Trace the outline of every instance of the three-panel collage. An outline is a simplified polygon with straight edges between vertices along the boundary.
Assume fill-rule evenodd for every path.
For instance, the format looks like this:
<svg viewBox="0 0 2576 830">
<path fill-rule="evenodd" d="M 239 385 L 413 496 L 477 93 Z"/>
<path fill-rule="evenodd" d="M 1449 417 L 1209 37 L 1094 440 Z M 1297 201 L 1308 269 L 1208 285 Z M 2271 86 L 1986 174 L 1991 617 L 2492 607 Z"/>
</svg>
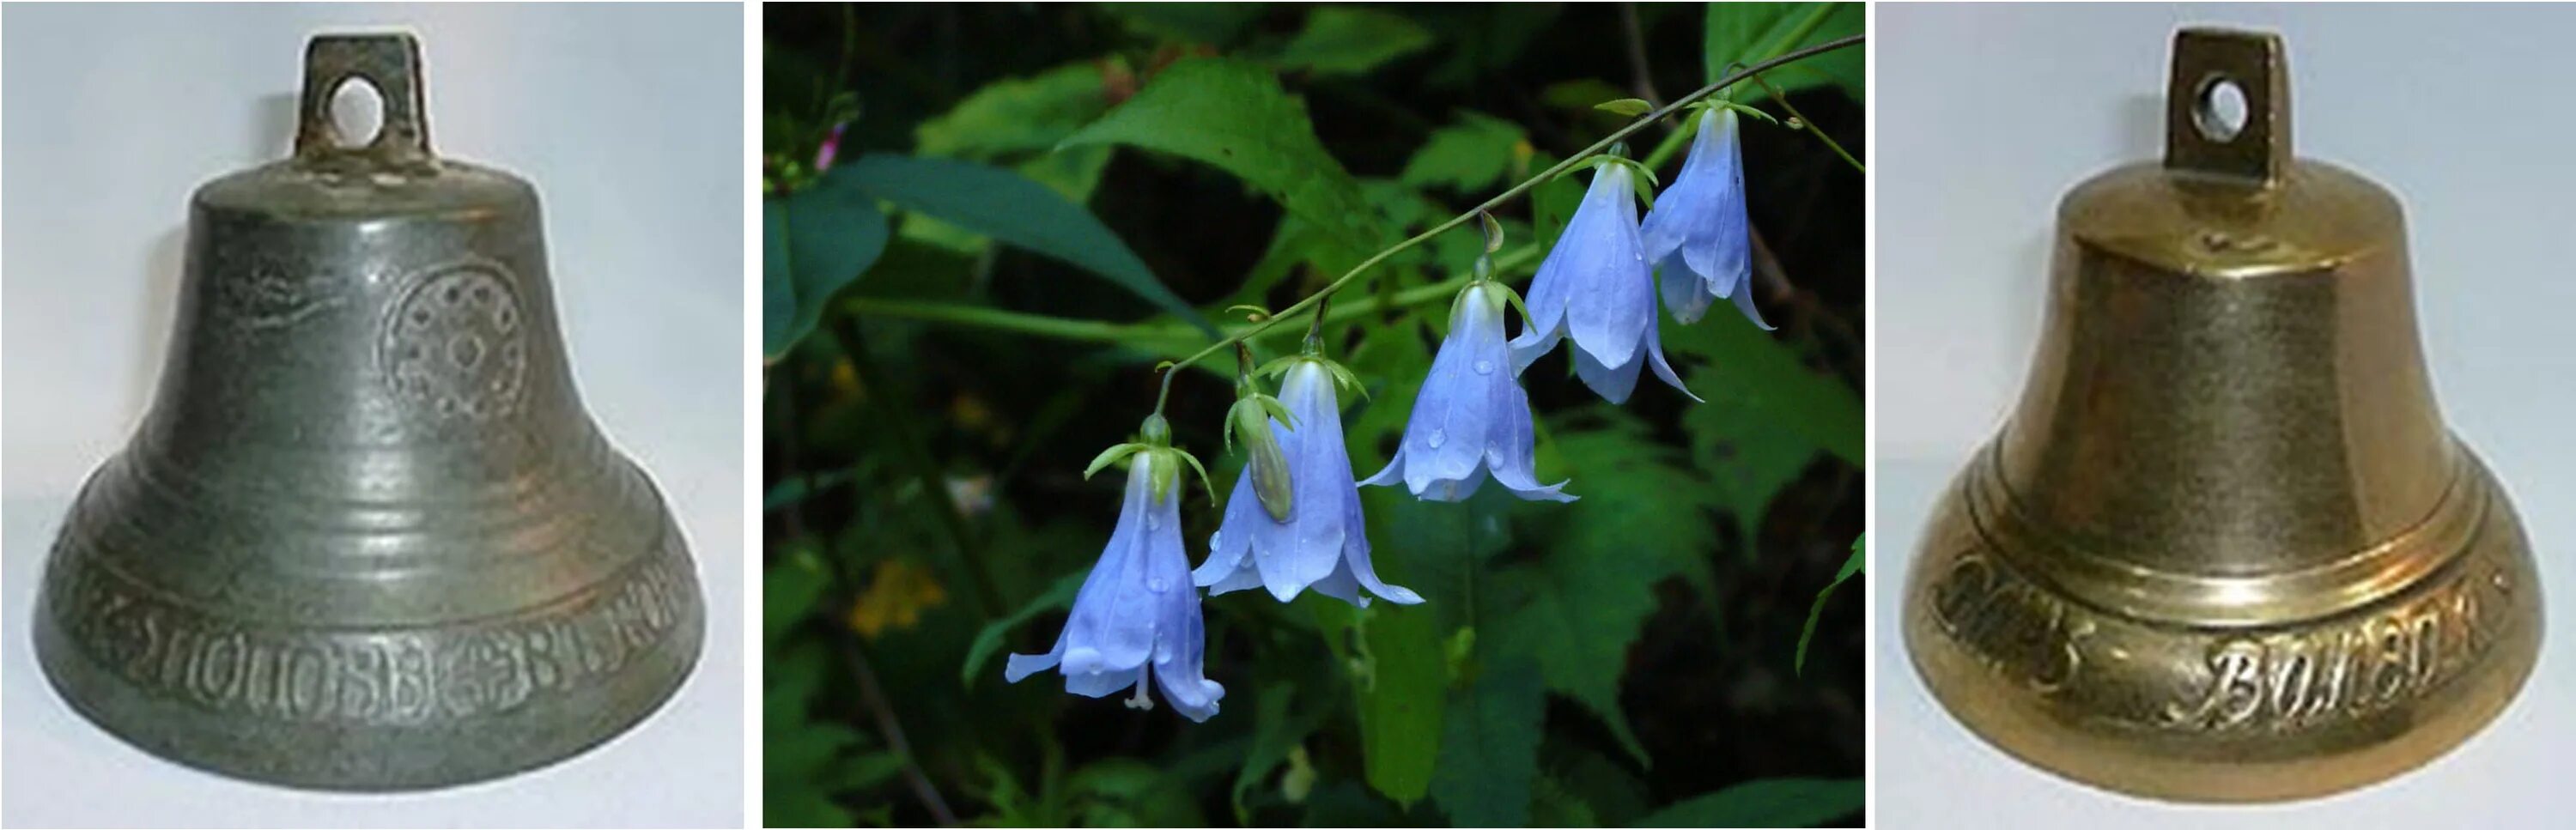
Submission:
<svg viewBox="0 0 2576 830">
<path fill-rule="evenodd" d="M 2546 600 L 2576 582 L 2576 351 L 2557 328 L 2575 301 L 2572 3 L 1325 2 L 1011 3 L 11 3 L 0 28 L 0 826 L 19 828 L 1477 827 L 2289 828 L 2554 827 L 2576 729 L 2576 634 Z"/>
</svg>

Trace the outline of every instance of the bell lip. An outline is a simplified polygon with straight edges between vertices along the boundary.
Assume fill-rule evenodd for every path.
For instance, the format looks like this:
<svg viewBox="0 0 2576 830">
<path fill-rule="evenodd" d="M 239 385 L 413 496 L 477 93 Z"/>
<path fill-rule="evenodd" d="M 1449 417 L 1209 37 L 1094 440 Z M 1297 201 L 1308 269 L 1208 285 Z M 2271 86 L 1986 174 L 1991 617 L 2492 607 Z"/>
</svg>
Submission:
<svg viewBox="0 0 2576 830">
<path fill-rule="evenodd" d="M 1951 525 L 1968 524 L 1959 505 L 1963 481 L 1944 489 L 1915 543 L 1901 588 L 1899 627 L 1914 679 L 1941 709 L 1983 743 L 2053 777 L 2131 798 L 2176 804 L 2240 804 L 2286 802 L 2325 797 L 2390 781 L 2448 757 L 2501 718 L 2529 683 L 2547 634 L 2545 598 L 2535 551 L 2509 501 L 2499 496 L 2495 556 L 2523 578 L 2517 597 L 2503 612 L 2510 629 L 2492 636 L 2494 647 L 2426 693 L 2448 696 L 2447 706 L 2437 702 L 2405 741 L 2366 744 L 2348 751 L 2247 764 L 2212 764 L 2183 757 L 2139 751 L 2133 735 L 2103 728 L 2105 722 L 2057 707 L 1938 627 L 1931 612 L 1932 569 L 1973 551 L 1945 554 L 1935 547 Z M 2238 735 L 2236 743 L 2283 740 L 2278 734 Z"/>
<path fill-rule="evenodd" d="M 532 215 L 538 210 L 538 192 L 528 180 L 502 169 L 443 157 L 429 162 L 433 174 L 424 176 L 412 169 L 353 171 L 312 165 L 290 158 L 220 176 L 197 187 L 189 201 L 193 212 L 253 216 L 279 222 L 338 223 L 385 219 L 475 220 L 522 211 Z"/>
<path fill-rule="evenodd" d="M 666 635 L 631 653 L 601 681 L 517 708 L 446 719 L 431 717 L 418 724 L 312 722 L 241 713 L 213 713 L 138 684 L 99 655 L 75 642 L 76 635 L 59 621 L 63 590 L 55 579 L 66 555 L 59 542 L 47 554 L 34 609 L 31 634 L 40 672 L 62 703 L 101 731 L 156 759 L 242 781 L 297 790 L 361 793 L 396 793 L 450 789 L 513 777 L 579 757 L 630 732 L 668 706 L 687 686 L 705 655 L 707 596 L 690 544 L 657 488 L 655 496 L 663 517 L 665 544 L 638 558 L 637 566 L 667 566 L 685 590 Z M 330 748 L 343 757 L 381 757 L 442 737 L 470 753 L 491 745 L 487 737 L 525 728 L 529 720 L 564 727 L 569 738 L 525 744 L 489 763 L 447 763 L 444 756 L 372 775 L 330 762 L 261 764 L 253 753 L 203 748 L 228 746 L 218 726 L 186 730 L 154 729 L 151 722 L 183 718 L 253 724 L 265 735 L 289 735 L 278 742 Z M 584 587 L 616 591 L 641 584 L 642 575 L 619 569 L 626 583 Z M 353 743 L 374 744 L 377 751 L 346 749 Z M 617 600 L 605 597 L 593 602 L 603 608 Z M 642 681 L 631 687 L 616 686 L 630 678 Z M 444 631 L 444 626 L 428 625 L 421 632 Z M 552 622 L 577 624 L 558 614 Z"/>
<path fill-rule="evenodd" d="M 2090 176 L 2067 191 L 2057 205 L 2057 242 L 2121 257 L 2163 272 L 2212 279 L 2246 279 L 2332 271 L 2353 260 L 2404 250 L 2403 208 L 2393 192 L 2361 173 L 2327 162 L 2299 157 L 2274 182 L 2263 184 L 2172 169 L 2152 160 L 2122 164 Z"/>
</svg>

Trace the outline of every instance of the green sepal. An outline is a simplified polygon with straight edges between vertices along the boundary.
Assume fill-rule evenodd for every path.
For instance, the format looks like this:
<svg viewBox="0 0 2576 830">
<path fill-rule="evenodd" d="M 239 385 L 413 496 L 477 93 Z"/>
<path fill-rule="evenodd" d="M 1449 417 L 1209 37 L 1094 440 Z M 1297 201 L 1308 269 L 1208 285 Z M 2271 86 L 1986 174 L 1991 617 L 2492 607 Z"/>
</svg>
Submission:
<svg viewBox="0 0 2576 830">
<path fill-rule="evenodd" d="M 1603 153 L 1588 157 L 1567 170 L 1566 175 L 1578 170 L 1592 169 L 1611 164 L 1625 165 L 1640 177 L 1631 181 L 1639 186 L 1660 185 L 1660 181 L 1656 174 L 1637 160 L 1607 153 Z"/>
<path fill-rule="evenodd" d="M 1132 442 L 1116 445 L 1105 450 L 1089 463 L 1082 476 L 1087 480 L 1099 471 L 1134 453 L 1148 449 L 1148 445 L 1141 442 Z"/>
<path fill-rule="evenodd" d="M 1689 119 L 1695 126 L 1698 113 L 1719 109 L 1733 110 L 1776 125 L 1780 124 L 1777 118 L 1762 110 L 1748 104 L 1724 99 L 1706 98 L 1686 106 L 1694 115 Z"/>
<path fill-rule="evenodd" d="M 1187 462 L 1197 473 L 1212 505 L 1218 501 L 1211 481 L 1206 470 L 1196 458 L 1186 451 L 1175 448 L 1157 448 L 1155 452 L 1172 454 Z M 1154 497 L 1159 501 L 1168 493 L 1178 474 L 1178 467 L 1168 464 L 1157 465 Z M 1166 479 L 1165 475 L 1174 476 L 1174 479 Z"/>
</svg>

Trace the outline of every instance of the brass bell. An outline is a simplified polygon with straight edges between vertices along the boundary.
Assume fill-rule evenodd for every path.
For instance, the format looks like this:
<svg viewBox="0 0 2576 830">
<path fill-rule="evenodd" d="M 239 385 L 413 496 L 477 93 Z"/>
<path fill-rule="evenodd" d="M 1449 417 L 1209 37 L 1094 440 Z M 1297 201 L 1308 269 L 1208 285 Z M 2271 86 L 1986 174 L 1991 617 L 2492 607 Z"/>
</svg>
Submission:
<svg viewBox="0 0 2576 830">
<path fill-rule="evenodd" d="M 2094 786 L 2167 800 L 2239 802 L 2303 798 L 2370 784 L 2426 763 L 2465 740 L 2502 711 L 2534 666 L 2541 632 L 2541 598 L 2528 541 L 2499 481 L 2442 423 L 2419 349 L 2400 206 L 2390 193 L 2355 173 L 2291 155 L 2287 75 L 2277 35 L 2185 28 L 2173 40 L 2163 161 L 2124 165 L 2076 186 L 2061 202 L 2044 332 L 2018 407 L 1996 440 L 1978 453 L 1935 509 L 1906 585 L 1903 628 L 1914 666 L 1943 706 L 1985 740 L 2033 765 Z M 2212 104 L 2230 88 L 2243 94 L 2242 126 L 2229 124 Z"/>
<path fill-rule="evenodd" d="M 43 671 L 70 706 L 109 732 L 155 755 L 220 773 L 295 787 L 395 791 L 453 785 L 529 769 L 581 752 L 639 723 L 678 688 L 700 652 L 704 613 L 694 566 L 681 533 L 648 475 L 607 442 L 582 405 L 569 374 L 548 279 L 535 189 L 509 173 L 434 157 L 427 139 L 416 42 L 400 35 L 320 36 L 309 41 L 293 156 L 206 183 L 192 197 L 182 294 L 159 393 L 128 447 L 91 474 L 68 515 L 48 561 L 33 630 Z M 349 81 L 371 85 L 383 103 L 382 130 L 363 144 L 343 141 L 331 122 L 333 94 Z"/>
</svg>

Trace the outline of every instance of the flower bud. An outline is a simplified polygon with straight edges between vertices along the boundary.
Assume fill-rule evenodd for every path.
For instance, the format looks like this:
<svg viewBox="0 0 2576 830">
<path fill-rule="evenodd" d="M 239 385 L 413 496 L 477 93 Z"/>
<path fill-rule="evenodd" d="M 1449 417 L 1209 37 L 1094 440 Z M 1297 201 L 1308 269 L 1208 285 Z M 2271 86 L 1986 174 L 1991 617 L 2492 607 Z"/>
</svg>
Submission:
<svg viewBox="0 0 2576 830">
<path fill-rule="evenodd" d="M 1274 402 L 1264 406 L 1265 396 L 1254 393 L 1239 399 L 1229 413 L 1231 434 L 1241 436 L 1253 491 L 1265 510 L 1274 521 L 1288 521 L 1293 503 L 1293 495 L 1285 456 L 1271 425 L 1271 408 L 1278 405 Z"/>
</svg>

